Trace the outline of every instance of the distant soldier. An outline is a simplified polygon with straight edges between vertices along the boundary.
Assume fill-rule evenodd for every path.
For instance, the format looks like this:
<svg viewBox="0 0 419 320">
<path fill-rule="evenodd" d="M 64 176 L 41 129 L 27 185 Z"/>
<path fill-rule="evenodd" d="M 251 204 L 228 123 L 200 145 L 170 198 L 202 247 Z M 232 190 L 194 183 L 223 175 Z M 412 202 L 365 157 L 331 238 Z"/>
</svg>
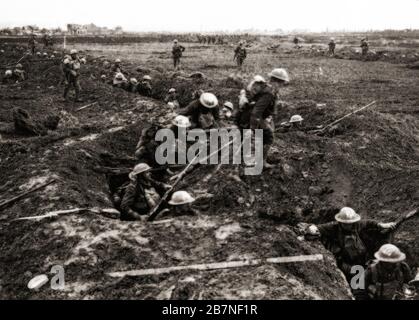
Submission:
<svg viewBox="0 0 419 320">
<path fill-rule="evenodd" d="M 185 47 L 181 46 L 183 45 L 178 44 L 178 40 L 174 40 L 174 44 L 172 48 L 172 54 L 174 65 L 174 69 L 176 70 L 180 69 L 180 58 L 182 57 L 184 50 L 185 52 Z"/>
<path fill-rule="evenodd" d="M 33 33 L 30 37 L 28 44 L 28 46 L 33 56 L 34 54 L 35 56 L 36 46 L 36 42 L 35 37 L 36 37 Z"/>
<path fill-rule="evenodd" d="M 121 220 L 142 220 L 146 218 L 146 214 L 153 208 L 154 208 L 160 199 L 160 194 L 164 194 L 164 192 L 170 188 L 170 186 L 161 182 L 152 179 L 150 173 L 151 167 L 145 163 L 141 163 L 136 165 L 132 172 L 129 174 L 130 182 L 128 186 L 126 187 L 125 192 L 120 203 L 121 213 Z M 114 197 L 114 202 L 118 203 L 121 196 L 117 194 L 117 198 Z"/>
<path fill-rule="evenodd" d="M 247 52 L 242 41 L 240 41 L 234 52 L 234 56 L 233 61 L 236 60 L 237 64 L 238 67 L 241 68 L 243 64 L 243 63 L 247 56 Z"/>
<path fill-rule="evenodd" d="M 361 44 L 360 46 L 362 50 L 362 55 L 365 56 L 367 55 L 369 49 L 369 45 L 367 39 L 365 38 L 361 40 Z"/>
<path fill-rule="evenodd" d="M 222 108 L 221 107 L 220 116 L 220 122 L 219 120 L 220 127 L 232 127 L 233 123 L 234 107 L 233 103 L 229 101 L 225 101 Z"/>
<path fill-rule="evenodd" d="M 193 128 L 209 129 L 211 128 L 218 127 L 219 114 L 218 101 L 217 97 L 211 93 L 206 92 L 201 94 L 200 98 L 193 101 L 187 106 L 184 108 L 179 110 L 179 115 L 190 116 L 191 118 Z"/>
<path fill-rule="evenodd" d="M 26 77 L 26 73 L 23 68 L 22 64 L 18 63 L 13 71 L 13 76 L 15 81 L 21 82 L 26 80 L 27 76 Z"/>
<path fill-rule="evenodd" d="M 129 86 L 129 82 L 128 81 L 122 73 L 119 72 L 115 74 L 112 85 L 115 87 L 120 88 L 127 90 L 128 86 Z"/>
<path fill-rule="evenodd" d="M 296 48 L 300 47 L 299 46 L 299 38 L 295 36 L 293 40 L 293 42 Z"/>
<path fill-rule="evenodd" d="M 180 108 L 180 105 L 177 99 L 177 95 L 176 90 L 175 88 L 170 88 L 172 89 L 169 89 L 168 93 L 164 100 L 168 105 L 171 111 L 172 113 Z"/>
<path fill-rule="evenodd" d="M 329 53 L 332 57 L 335 53 L 336 44 L 334 38 L 331 38 L 329 44 L 328 43 L 329 49 Z"/>
<path fill-rule="evenodd" d="M 409 266 L 404 262 L 406 255 L 400 251 L 401 250 L 394 245 L 390 244 L 384 244 L 374 255 L 376 259 L 369 265 L 365 274 L 365 282 L 369 297 L 375 300 L 391 300 L 395 299 L 397 295 L 402 295 L 404 286 L 408 284 L 413 277 Z"/>
<path fill-rule="evenodd" d="M 152 78 L 148 75 L 144 75 L 146 76 L 143 76 L 142 80 L 137 86 L 137 92 L 142 95 L 144 96 L 151 97 L 152 95 L 152 82 L 151 84 Z"/>
<path fill-rule="evenodd" d="M 136 78 L 130 78 L 130 79 L 127 86 L 126 90 L 133 93 L 137 93 L 138 92 L 137 90 L 138 82 Z"/>
<path fill-rule="evenodd" d="M 111 68 L 111 72 L 116 73 L 124 73 L 122 68 L 121 65 L 121 61 L 118 57 L 118 60 L 117 58 Z"/>
<path fill-rule="evenodd" d="M 75 90 L 75 102 L 81 102 L 80 95 L 81 88 L 79 82 L 80 69 L 81 63 L 77 54 L 77 50 L 72 49 L 70 53 L 70 57 L 65 59 L 63 62 L 63 69 L 65 77 L 65 82 L 64 97 L 65 101 L 68 101 L 67 96 L 70 89 L 72 86 Z"/>
</svg>

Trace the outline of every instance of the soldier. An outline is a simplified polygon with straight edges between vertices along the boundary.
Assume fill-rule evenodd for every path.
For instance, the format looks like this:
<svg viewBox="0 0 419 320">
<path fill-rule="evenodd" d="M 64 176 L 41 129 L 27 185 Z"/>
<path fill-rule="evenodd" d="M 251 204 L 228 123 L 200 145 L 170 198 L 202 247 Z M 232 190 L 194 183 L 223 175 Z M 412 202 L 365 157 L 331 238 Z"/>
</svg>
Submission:
<svg viewBox="0 0 419 320">
<path fill-rule="evenodd" d="M 361 40 L 361 44 L 360 46 L 362 50 L 362 55 L 365 56 L 367 55 L 369 49 L 369 45 L 366 38 L 365 38 Z"/>
<path fill-rule="evenodd" d="M 206 92 L 201 94 L 200 98 L 193 101 L 187 106 L 179 111 L 179 115 L 190 116 L 191 118 L 193 128 L 210 129 L 218 126 L 217 122 L 219 118 L 218 101 L 215 95 L 211 93 Z"/>
<path fill-rule="evenodd" d="M 174 68 L 175 70 L 179 70 L 180 68 L 180 58 L 182 57 L 184 50 L 185 52 L 185 47 L 182 47 L 184 46 L 178 44 L 178 40 L 174 40 L 174 44 L 172 48 L 172 55 L 174 64 Z"/>
<path fill-rule="evenodd" d="M 65 77 L 65 82 L 64 97 L 65 101 L 68 101 L 67 97 L 70 87 L 74 87 L 75 91 L 75 101 L 80 102 L 82 101 L 79 97 L 81 89 L 79 82 L 80 66 L 81 64 L 77 54 L 77 50 L 72 49 L 70 53 L 70 57 L 63 60 L 63 69 Z"/>
<path fill-rule="evenodd" d="M 404 253 L 401 252 L 399 248 L 392 244 L 384 244 L 374 255 L 376 259 L 368 266 L 365 275 L 365 282 L 367 289 L 370 298 L 376 300 L 390 300 L 395 299 L 396 296 L 403 293 L 404 285 L 407 285 L 412 278 L 412 274 L 410 268 L 404 261 L 406 257 Z"/>
<path fill-rule="evenodd" d="M 145 75 L 144 77 L 143 75 L 142 81 L 137 85 L 137 89 L 138 93 L 144 96 L 151 97 L 152 95 L 152 85 L 151 83 L 152 79 L 149 75 Z"/>
<path fill-rule="evenodd" d="M 125 89 L 129 88 L 128 87 L 128 81 L 122 73 L 116 73 L 114 78 L 113 81 L 112 85 L 115 87 Z"/>
<path fill-rule="evenodd" d="M 335 44 L 334 38 L 331 38 L 329 43 L 328 45 L 329 49 L 329 53 L 332 57 L 335 53 L 336 43 Z"/>
<path fill-rule="evenodd" d="M 126 88 L 127 91 L 134 93 L 138 92 L 137 85 L 138 87 L 138 82 L 136 78 L 130 78 L 129 82 Z"/>
<path fill-rule="evenodd" d="M 373 220 L 361 220 L 361 216 L 355 212 L 352 208 L 344 207 L 335 216 L 336 221 L 316 226 L 312 225 L 307 229 L 306 238 L 308 240 L 320 237 L 326 248 L 334 254 L 338 267 L 343 271 L 349 282 L 352 276 L 351 271 L 352 266 L 357 265 L 364 266 L 368 259 L 368 254 L 366 244 L 366 236 L 372 232 L 389 233 L 396 228 L 395 222 L 387 223 L 380 223 Z"/>
<path fill-rule="evenodd" d="M 194 203 L 196 199 L 191 196 L 187 191 L 177 191 L 172 194 L 171 199 L 168 203 L 171 207 L 172 208 L 165 209 L 159 214 L 167 214 L 168 212 L 172 212 L 173 214 L 177 216 L 184 215 L 197 215 L 200 213 L 195 209 L 191 207 L 192 203 Z"/>
<path fill-rule="evenodd" d="M 26 73 L 23 69 L 23 68 L 22 64 L 18 63 L 13 71 L 14 80 L 20 82 L 26 80 Z"/>
<path fill-rule="evenodd" d="M 152 124 L 151 126 L 142 130 L 140 138 L 135 150 L 135 156 L 138 161 L 146 163 L 152 167 L 156 168 L 160 165 L 156 162 L 155 155 L 156 150 L 160 143 L 155 140 L 156 133 L 164 127 L 158 124 Z"/>
<path fill-rule="evenodd" d="M 234 52 L 234 56 L 233 61 L 236 60 L 238 68 L 241 69 L 243 63 L 247 56 L 247 52 L 242 41 L 240 41 Z"/>
<path fill-rule="evenodd" d="M 175 88 L 170 88 L 172 89 L 169 89 L 168 93 L 164 100 L 168 105 L 171 111 L 172 112 L 173 112 L 181 107 L 177 99 L 177 95 L 176 90 Z"/>
<path fill-rule="evenodd" d="M 295 46 L 295 48 L 299 48 L 299 39 L 296 35 L 293 40 L 293 42 Z"/>
<path fill-rule="evenodd" d="M 121 61 L 118 57 L 118 60 L 117 58 L 111 68 L 111 71 L 114 73 L 124 73 L 122 68 L 121 65 Z"/>
<path fill-rule="evenodd" d="M 160 199 L 160 195 L 170 188 L 170 186 L 161 182 L 154 180 L 150 174 L 151 167 L 145 163 L 140 163 L 134 167 L 133 171 L 129 175 L 130 183 L 126 188 L 120 205 L 121 211 L 121 220 L 143 220 L 147 217 L 146 215 L 150 209 L 154 208 Z M 119 199 L 117 197 L 114 202 L 118 203 Z"/>
<path fill-rule="evenodd" d="M 222 108 L 221 107 L 220 116 L 220 122 L 219 120 L 220 127 L 231 127 L 232 125 L 233 116 L 234 112 L 234 107 L 233 103 L 229 101 L 225 101 Z"/>
<path fill-rule="evenodd" d="M 33 56 L 35 53 L 36 47 L 36 43 L 35 36 L 33 33 L 30 37 L 28 44 L 28 46 Z"/>
</svg>

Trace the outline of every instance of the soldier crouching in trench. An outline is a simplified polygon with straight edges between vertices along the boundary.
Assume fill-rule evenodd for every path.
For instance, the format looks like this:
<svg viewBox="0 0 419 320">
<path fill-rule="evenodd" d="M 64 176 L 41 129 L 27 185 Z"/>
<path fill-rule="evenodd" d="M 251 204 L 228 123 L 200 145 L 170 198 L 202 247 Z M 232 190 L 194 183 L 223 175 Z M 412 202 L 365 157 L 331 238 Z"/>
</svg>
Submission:
<svg viewBox="0 0 419 320">
<path fill-rule="evenodd" d="M 151 167 L 145 163 L 141 163 L 137 165 L 129 175 L 130 183 L 125 188 L 125 192 L 123 196 L 121 196 L 122 190 L 119 190 L 114 196 L 114 202 L 116 207 L 120 202 L 121 214 L 121 220 L 129 221 L 136 220 L 145 220 L 149 211 L 156 206 L 160 199 L 160 195 L 170 188 L 170 186 L 161 182 L 154 180 L 150 174 Z"/>
</svg>

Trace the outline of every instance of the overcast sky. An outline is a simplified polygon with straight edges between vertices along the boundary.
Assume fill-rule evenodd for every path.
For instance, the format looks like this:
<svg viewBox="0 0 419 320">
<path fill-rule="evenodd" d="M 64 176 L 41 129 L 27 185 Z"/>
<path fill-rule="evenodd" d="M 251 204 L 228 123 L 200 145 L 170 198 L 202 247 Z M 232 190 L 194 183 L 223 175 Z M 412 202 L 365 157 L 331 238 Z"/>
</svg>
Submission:
<svg viewBox="0 0 419 320">
<path fill-rule="evenodd" d="M 114 27 L 119 25 L 128 31 L 189 31 L 233 30 L 253 28 L 263 30 L 284 29 L 282 30 L 307 29 L 312 31 L 339 30 L 354 30 L 419 28 L 419 0 L 257 0 L 113 0 L 72 0 L 68 1 L 44 0 L 2 0 L 0 7 L 0 27 L 33 24 L 43 27 L 64 27 L 68 23 L 77 23 L 81 24 L 94 23 L 100 26 Z"/>
</svg>

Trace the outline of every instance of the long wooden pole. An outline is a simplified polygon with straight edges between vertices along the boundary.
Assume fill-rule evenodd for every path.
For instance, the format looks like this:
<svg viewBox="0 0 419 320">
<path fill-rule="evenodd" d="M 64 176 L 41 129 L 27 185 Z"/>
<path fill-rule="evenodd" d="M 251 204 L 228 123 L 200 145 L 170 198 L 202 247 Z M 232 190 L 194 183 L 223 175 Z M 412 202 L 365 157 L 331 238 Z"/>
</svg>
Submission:
<svg viewBox="0 0 419 320">
<path fill-rule="evenodd" d="M 4 201 L 0 203 L 0 209 L 1 209 L 7 205 L 12 203 L 30 194 L 53 183 L 54 181 L 55 183 L 55 179 L 53 179 L 37 187 L 33 188 L 14 197 L 10 199 Z"/>
<path fill-rule="evenodd" d="M 169 273 L 174 271 L 189 270 L 197 270 L 202 271 L 222 269 L 235 268 L 249 266 L 255 266 L 260 265 L 264 263 L 276 264 L 285 263 L 291 263 L 311 261 L 318 261 L 323 260 L 323 254 L 316 254 L 314 255 L 309 255 L 291 256 L 279 257 L 263 259 L 256 259 L 232 261 L 211 263 L 198 264 L 182 266 L 175 266 L 163 268 L 157 268 L 134 270 L 118 272 L 114 272 L 108 273 L 109 276 L 119 278 L 127 276 L 138 276 L 157 275 L 165 273 Z"/>
</svg>

